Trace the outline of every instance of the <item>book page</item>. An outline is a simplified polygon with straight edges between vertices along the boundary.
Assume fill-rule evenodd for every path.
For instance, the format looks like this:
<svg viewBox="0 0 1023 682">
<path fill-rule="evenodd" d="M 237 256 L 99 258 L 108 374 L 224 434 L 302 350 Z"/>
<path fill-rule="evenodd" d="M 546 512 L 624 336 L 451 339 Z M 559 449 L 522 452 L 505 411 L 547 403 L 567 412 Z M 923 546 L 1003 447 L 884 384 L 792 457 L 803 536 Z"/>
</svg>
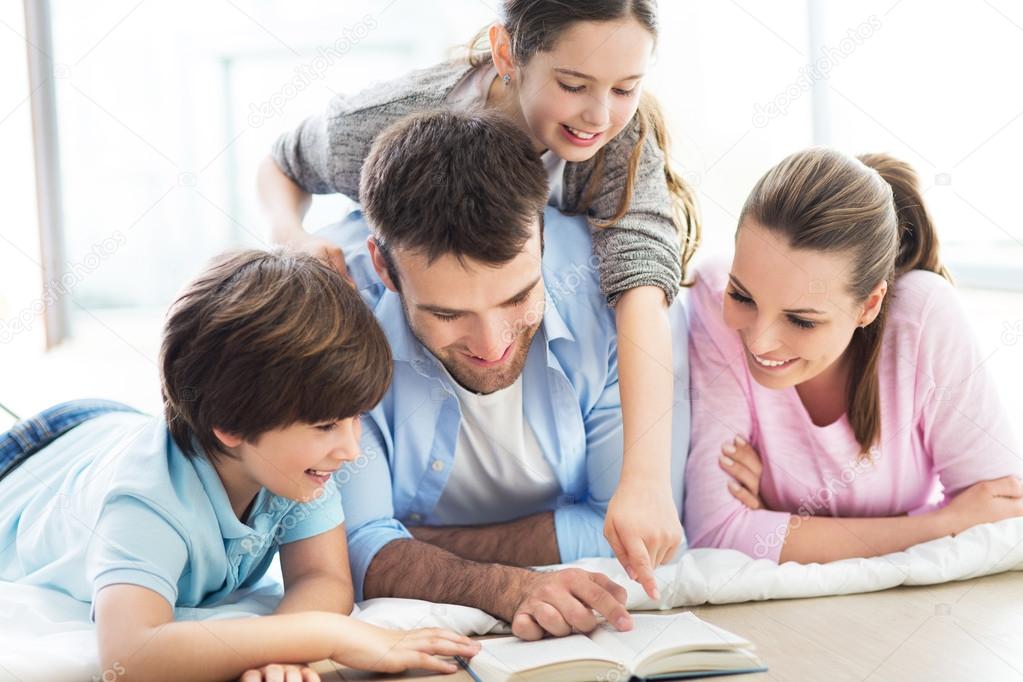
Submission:
<svg viewBox="0 0 1023 682">
<path fill-rule="evenodd" d="M 620 660 L 613 658 L 611 652 L 604 651 L 584 635 L 572 635 L 566 637 L 545 639 L 537 641 L 526 641 L 513 637 L 504 637 L 481 641 L 482 649 L 470 663 L 471 667 L 480 664 L 505 670 L 512 674 L 539 667 L 579 660 L 607 661 L 615 665 L 620 664 Z"/>
<path fill-rule="evenodd" d="M 589 635 L 590 639 L 611 656 L 627 662 L 627 669 L 635 670 L 644 659 L 668 653 L 712 649 L 727 650 L 753 646 L 748 641 L 700 619 L 690 612 L 673 614 L 632 614 L 634 628 L 626 632 L 619 632 L 605 622 Z"/>
</svg>

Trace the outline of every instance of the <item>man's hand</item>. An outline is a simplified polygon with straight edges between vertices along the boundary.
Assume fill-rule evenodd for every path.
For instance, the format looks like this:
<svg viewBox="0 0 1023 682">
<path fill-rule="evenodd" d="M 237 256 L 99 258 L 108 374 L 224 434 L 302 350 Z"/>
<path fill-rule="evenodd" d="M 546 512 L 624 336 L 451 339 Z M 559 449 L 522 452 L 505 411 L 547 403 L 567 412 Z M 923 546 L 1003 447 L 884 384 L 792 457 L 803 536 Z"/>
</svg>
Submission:
<svg viewBox="0 0 1023 682">
<path fill-rule="evenodd" d="M 598 625 L 598 613 L 618 630 L 623 631 L 632 628 L 632 620 L 625 606 L 626 590 L 605 575 L 578 569 L 567 569 L 553 572 L 523 572 L 517 582 L 518 587 L 510 597 L 513 601 L 511 622 L 514 634 L 524 640 L 539 640 L 547 634 L 561 637 L 575 632 L 588 633 Z"/>
</svg>

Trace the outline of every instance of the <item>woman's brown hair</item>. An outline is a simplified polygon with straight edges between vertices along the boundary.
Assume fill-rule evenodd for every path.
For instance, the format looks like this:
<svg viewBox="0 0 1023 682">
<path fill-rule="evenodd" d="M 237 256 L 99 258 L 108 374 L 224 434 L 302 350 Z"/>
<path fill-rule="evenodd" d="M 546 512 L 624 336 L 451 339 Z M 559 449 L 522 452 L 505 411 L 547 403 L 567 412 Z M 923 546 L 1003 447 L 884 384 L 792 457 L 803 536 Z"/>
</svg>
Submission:
<svg viewBox="0 0 1023 682">
<path fill-rule="evenodd" d="M 535 54 L 552 50 L 563 32 L 579 21 L 596 22 L 612 21 L 633 17 L 656 38 L 658 32 L 656 0 L 503 0 L 502 7 L 502 23 L 511 38 L 512 54 L 516 63 L 526 65 Z M 643 91 L 636 114 L 638 137 L 630 156 L 626 186 L 614 216 L 604 220 L 589 219 L 591 224 L 599 228 L 610 227 L 622 219 L 631 204 L 637 170 L 647 139 L 651 136 L 664 157 L 664 177 L 671 196 L 675 225 L 679 235 L 682 279 L 685 284 L 687 266 L 701 241 L 701 228 L 693 190 L 671 164 L 671 142 L 663 112 L 655 96 Z M 594 170 L 583 192 L 579 204 L 571 209 L 576 213 L 585 214 L 602 187 L 606 148 L 601 148 L 594 157 Z M 491 61 L 488 26 L 481 29 L 467 45 L 471 66 L 478 67 Z"/>
<path fill-rule="evenodd" d="M 355 416 L 380 402 L 390 382 L 392 367 L 389 345 L 375 318 L 355 289 L 337 272 L 317 258 L 302 254 L 248 250 L 223 255 L 187 286 L 167 313 L 160 355 L 161 382 L 165 417 L 173 439 L 186 455 L 215 457 L 228 453 L 213 432 L 214 427 L 254 443 L 263 432 L 299 423 L 316 424 Z"/>
<path fill-rule="evenodd" d="M 847 281 L 848 293 L 861 304 L 881 281 L 888 282 L 888 294 L 884 297 L 879 315 L 871 324 L 856 330 L 847 352 L 851 370 L 847 388 L 849 422 L 865 457 L 880 438 L 881 424 L 878 363 L 890 300 L 896 278 L 911 270 L 927 270 L 952 279 L 940 262 L 938 237 L 919 188 L 918 176 L 909 164 L 885 154 L 867 154 L 854 158 L 828 148 L 816 147 L 793 154 L 766 173 L 755 186 L 740 213 L 739 230 L 747 219 L 787 238 L 790 248 L 850 254 L 851 266 Z"/>
</svg>

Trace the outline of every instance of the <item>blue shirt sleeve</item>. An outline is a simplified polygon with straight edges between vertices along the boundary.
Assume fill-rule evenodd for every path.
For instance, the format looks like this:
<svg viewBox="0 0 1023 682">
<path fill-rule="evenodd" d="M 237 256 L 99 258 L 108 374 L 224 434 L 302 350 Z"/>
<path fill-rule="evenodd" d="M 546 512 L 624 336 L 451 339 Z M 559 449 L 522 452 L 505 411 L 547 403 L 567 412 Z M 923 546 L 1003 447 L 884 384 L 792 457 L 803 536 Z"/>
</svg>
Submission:
<svg viewBox="0 0 1023 682">
<path fill-rule="evenodd" d="M 93 588 L 93 606 L 97 594 L 102 588 L 115 584 L 131 584 L 149 589 L 161 595 L 174 608 L 178 594 L 178 582 L 187 564 L 189 553 L 187 542 L 173 525 L 157 510 L 138 498 L 122 495 L 107 501 L 92 532 L 86 552 L 86 571 Z"/>
<path fill-rule="evenodd" d="M 605 384 L 596 402 L 584 418 L 586 450 L 587 499 L 582 502 L 559 507 L 555 512 L 555 528 L 561 561 L 566 563 L 587 557 L 606 557 L 615 556 L 603 533 L 606 510 L 619 481 L 623 457 L 623 429 L 618 380 L 617 347 L 612 341 Z"/>
<path fill-rule="evenodd" d="M 413 538 L 407 529 L 394 517 L 391 472 L 387 455 L 387 447 L 372 414 L 362 419 L 361 456 L 350 463 L 337 475 L 344 501 L 350 558 L 356 601 L 362 601 L 365 576 L 371 562 L 382 547 L 395 540 Z"/>
</svg>

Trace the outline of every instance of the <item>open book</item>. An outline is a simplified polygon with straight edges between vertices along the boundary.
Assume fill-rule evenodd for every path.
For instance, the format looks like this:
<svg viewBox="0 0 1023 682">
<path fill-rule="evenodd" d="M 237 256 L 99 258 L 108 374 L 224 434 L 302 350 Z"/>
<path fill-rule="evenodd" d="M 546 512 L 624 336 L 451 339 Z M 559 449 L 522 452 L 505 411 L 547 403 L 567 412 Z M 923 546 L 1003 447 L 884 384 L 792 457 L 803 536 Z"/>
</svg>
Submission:
<svg viewBox="0 0 1023 682">
<path fill-rule="evenodd" d="M 625 682 L 632 677 L 643 679 L 677 679 L 765 671 L 765 667 L 753 652 L 754 645 L 748 641 L 700 619 L 690 612 L 674 614 L 633 614 L 633 630 L 620 633 L 604 622 L 586 636 L 581 634 L 530 642 L 511 637 L 482 640 L 482 650 L 469 662 L 469 669 L 481 682 L 570 682 L 596 680 L 607 682 Z"/>
</svg>

